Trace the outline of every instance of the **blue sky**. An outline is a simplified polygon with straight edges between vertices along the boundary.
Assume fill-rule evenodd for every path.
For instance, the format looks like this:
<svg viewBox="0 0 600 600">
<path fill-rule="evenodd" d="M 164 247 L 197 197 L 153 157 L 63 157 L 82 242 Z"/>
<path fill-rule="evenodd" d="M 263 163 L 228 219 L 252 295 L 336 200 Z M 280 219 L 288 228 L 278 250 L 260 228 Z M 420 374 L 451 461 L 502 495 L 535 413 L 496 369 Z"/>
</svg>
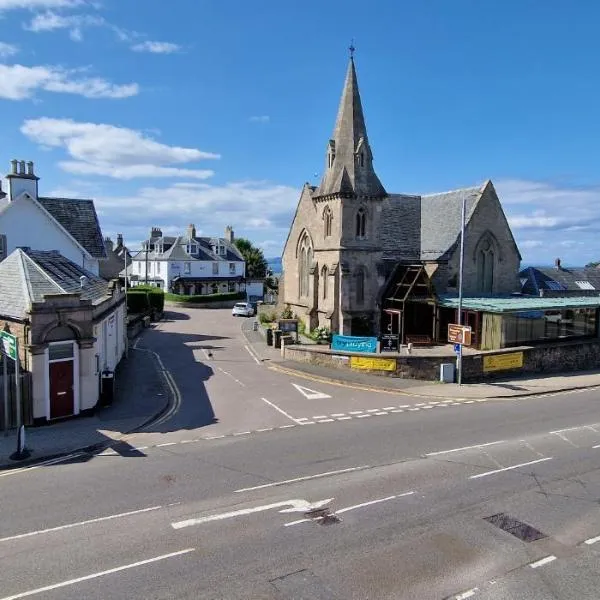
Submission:
<svg viewBox="0 0 600 600">
<path fill-rule="evenodd" d="M 600 259 L 599 95 L 600 5 L 596 0 L 521 0 L 331 1 L 153 0 L 0 0 L 0 103 L 5 171 L 11 158 L 35 160 L 41 193 L 95 198 L 105 236 L 123 232 L 128 243 L 135 248 L 153 225 L 175 235 L 191 222 L 205 235 L 215 235 L 228 224 L 263 247 L 267 256 L 279 255 L 303 182 L 318 182 L 343 83 L 350 39 L 354 38 L 358 76 L 376 168 L 388 192 L 429 193 L 494 180 L 526 263 L 551 264 L 556 256 L 572 265 Z"/>
</svg>

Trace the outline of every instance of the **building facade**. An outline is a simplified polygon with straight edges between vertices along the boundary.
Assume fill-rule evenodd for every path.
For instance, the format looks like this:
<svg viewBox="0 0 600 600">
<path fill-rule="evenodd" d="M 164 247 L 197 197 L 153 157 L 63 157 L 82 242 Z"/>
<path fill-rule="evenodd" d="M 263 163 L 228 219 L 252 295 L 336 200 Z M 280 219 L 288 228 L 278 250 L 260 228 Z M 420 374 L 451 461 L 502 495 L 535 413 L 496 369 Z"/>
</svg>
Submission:
<svg viewBox="0 0 600 600">
<path fill-rule="evenodd" d="M 234 233 L 231 227 L 226 228 L 224 238 L 197 237 L 195 226 L 191 224 L 184 235 L 175 237 L 164 236 L 159 228 L 152 228 L 149 239 L 143 242 L 143 249 L 132 256 L 129 280 L 132 286 L 147 284 L 157 286 L 173 293 L 187 295 L 197 295 L 245 291 L 245 260 L 234 244 Z"/>
<path fill-rule="evenodd" d="M 340 334 L 361 335 L 390 331 L 400 334 L 403 341 L 412 330 L 428 330 L 433 338 L 440 333 L 440 319 L 435 300 L 437 293 L 457 293 L 462 205 L 464 199 L 466 207 L 463 291 L 467 294 L 508 294 L 519 291 L 518 271 L 521 257 L 493 185 L 490 180 L 479 186 L 426 196 L 388 193 L 376 174 L 359 92 L 354 61 L 351 56 L 332 138 L 327 145 L 323 175 L 319 186 L 304 185 L 283 252 L 283 299 L 311 330 L 320 325 Z M 429 303 L 412 303 L 416 300 L 429 299 Z"/>
<path fill-rule="evenodd" d="M 11 160 L 11 172 L 6 177 L 9 186 L 6 193 L 0 189 L 0 261 L 19 247 L 29 247 L 41 250 L 55 250 L 84 269 L 98 276 L 100 263 L 106 259 L 106 253 L 98 218 L 92 200 L 38 196 L 39 177 L 35 175 L 33 162 Z"/>
</svg>

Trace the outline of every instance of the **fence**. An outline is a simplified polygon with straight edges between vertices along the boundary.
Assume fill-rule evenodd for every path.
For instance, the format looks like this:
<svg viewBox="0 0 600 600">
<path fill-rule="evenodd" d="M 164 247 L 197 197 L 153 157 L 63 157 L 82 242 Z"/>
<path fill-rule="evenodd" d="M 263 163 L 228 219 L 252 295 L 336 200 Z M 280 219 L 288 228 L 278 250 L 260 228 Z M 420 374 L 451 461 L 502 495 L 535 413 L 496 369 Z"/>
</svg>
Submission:
<svg viewBox="0 0 600 600">
<path fill-rule="evenodd" d="M 23 424 L 29 426 L 33 424 L 33 405 L 32 382 L 32 376 L 30 372 L 23 372 L 20 374 L 23 414 Z M 17 408 L 15 384 L 15 375 L 11 373 L 8 377 L 8 424 L 9 428 L 16 428 L 17 424 Z M 4 430 L 6 419 L 4 412 L 4 379 L 0 370 L 0 431 Z"/>
</svg>

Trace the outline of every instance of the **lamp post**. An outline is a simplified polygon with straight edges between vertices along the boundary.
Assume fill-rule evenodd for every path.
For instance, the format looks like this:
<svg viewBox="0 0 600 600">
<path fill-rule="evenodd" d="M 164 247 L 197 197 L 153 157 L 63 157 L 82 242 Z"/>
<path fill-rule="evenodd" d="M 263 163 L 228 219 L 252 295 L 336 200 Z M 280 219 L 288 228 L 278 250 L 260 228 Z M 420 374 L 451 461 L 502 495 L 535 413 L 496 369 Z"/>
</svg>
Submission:
<svg viewBox="0 0 600 600">
<path fill-rule="evenodd" d="M 462 326 L 462 310 L 463 288 L 463 276 L 464 254 L 465 213 L 466 211 L 466 196 L 464 192 L 462 193 L 461 210 L 461 223 L 460 246 L 459 269 L 459 286 L 458 309 L 458 317 L 457 324 Z M 462 385 L 462 349 L 463 345 L 462 342 L 459 346 L 457 357 L 457 381 L 458 385 Z"/>
</svg>

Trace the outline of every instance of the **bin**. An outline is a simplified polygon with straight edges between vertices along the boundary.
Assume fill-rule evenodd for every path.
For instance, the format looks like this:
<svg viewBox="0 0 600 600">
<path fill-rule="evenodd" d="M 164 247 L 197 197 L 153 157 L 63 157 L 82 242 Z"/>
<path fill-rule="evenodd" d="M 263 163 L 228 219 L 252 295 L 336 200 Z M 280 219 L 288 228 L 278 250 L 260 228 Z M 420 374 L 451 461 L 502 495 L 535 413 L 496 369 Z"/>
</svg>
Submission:
<svg viewBox="0 0 600 600">
<path fill-rule="evenodd" d="M 107 370 L 103 370 L 101 376 L 101 382 L 100 405 L 104 407 L 112 404 L 114 397 L 114 372 Z"/>
<path fill-rule="evenodd" d="M 266 337 L 267 345 L 272 346 L 273 346 L 274 339 L 273 338 L 273 330 L 269 328 L 266 331 Z"/>
<path fill-rule="evenodd" d="M 281 348 L 281 339 L 283 332 L 282 330 L 275 330 L 274 333 L 274 347 L 277 348 Z"/>
<path fill-rule="evenodd" d="M 453 383 L 455 379 L 455 363 L 442 363 L 440 366 L 440 382 L 445 383 Z"/>
</svg>

